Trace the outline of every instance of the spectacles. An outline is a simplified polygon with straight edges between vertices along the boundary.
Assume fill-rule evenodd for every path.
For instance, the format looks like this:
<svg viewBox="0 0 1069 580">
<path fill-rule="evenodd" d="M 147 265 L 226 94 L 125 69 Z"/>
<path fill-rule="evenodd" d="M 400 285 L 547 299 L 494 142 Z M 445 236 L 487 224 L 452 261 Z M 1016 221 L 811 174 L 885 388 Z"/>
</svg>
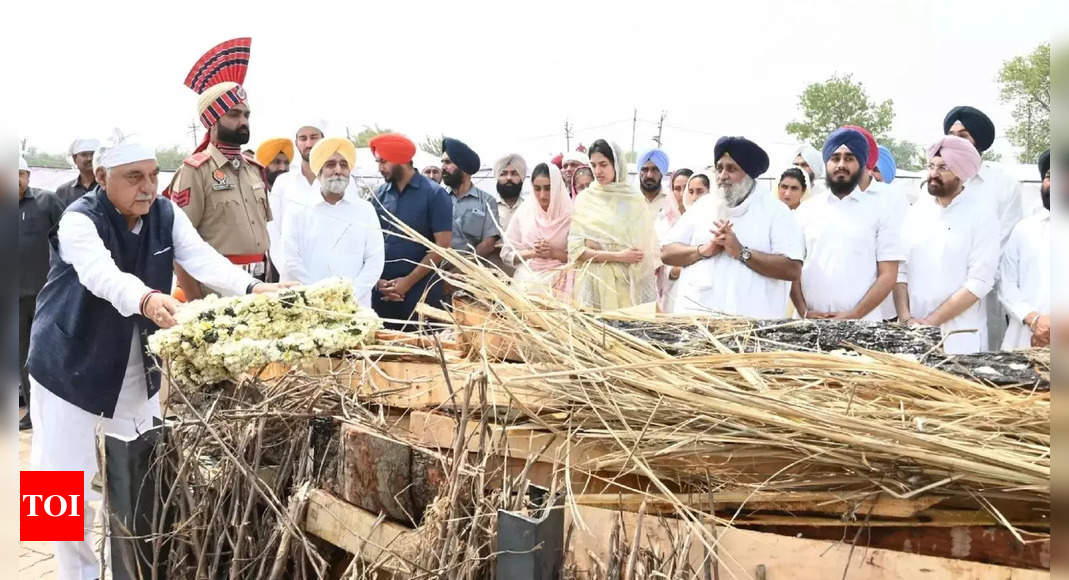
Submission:
<svg viewBox="0 0 1069 580">
<path fill-rule="evenodd" d="M 947 173 L 951 171 L 947 165 L 943 164 L 936 165 L 932 164 L 928 164 L 928 171 L 930 172 L 934 170 L 940 173 Z"/>
</svg>

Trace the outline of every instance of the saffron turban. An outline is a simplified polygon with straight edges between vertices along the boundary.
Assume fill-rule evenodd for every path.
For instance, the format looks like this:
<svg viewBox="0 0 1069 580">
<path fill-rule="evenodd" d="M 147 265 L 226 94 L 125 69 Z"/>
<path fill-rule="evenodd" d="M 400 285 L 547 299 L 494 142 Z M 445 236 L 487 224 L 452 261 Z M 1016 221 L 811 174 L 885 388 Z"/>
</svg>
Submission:
<svg viewBox="0 0 1069 580">
<path fill-rule="evenodd" d="M 355 167 L 356 157 L 356 150 L 354 144 L 347 139 L 338 137 L 333 137 L 320 140 L 314 145 L 309 154 L 309 162 L 310 168 L 317 176 L 323 166 L 335 153 L 339 153 L 347 162 L 351 171 Z"/>
<path fill-rule="evenodd" d="M 127 164 L 142 161 L 156 159 L 154 150 L 143 144 L 139 143 L 131 136 L 125 135 L 119 130 L 115 129 L 111 140 L 104 151 L 100 163 L 101 167 L 108 169 Z"/>
<path fill-rule="evenodd" d="M 652 149 L 645 152 L 639 157 L 637 166 L 640 170 L 648 162 L 653 162 L 660 172 L 663 175 L 667 174 L 669 166 L 669 159 L 666 153 L 659 149 Z"/>
<path fill-rule="evenodd" d="M 69 153 L 72 156 L 80 153 L 89 152 L 94 152 L 100 146 L 100 142 L 95 139 L 77 139 L 70 144 Z"/>
<path fill-rule="evenodd" d="M 959 120 L 975 141 L 975 148 L 982 153 L 992 146 L 995 135 L 995 128 L 990 118 L 982 112 L 972 106 L 956 106 L 948 112 L 943 121 L 943 128 L 944 134 L 948 134 L 955 122 Z"/>
<path fill-rule="evenodd" d="M 829 160 L 834 152 L 841 146 L 845 145 L 856 158 L 863 167 L 867 167 L 869 151 L 868 142 L 863 134 L 859 131 L 855 129 L 846 127 L 841 127 L 830 134 L 822 149 L 822 157 L 825 163 Z"/>
<path fill-rule="evenodd" d="M 877 142 L 871 133 L 865 128 L 855 125 L 844 125 L 845 128 L 853 129 L 859 132 L 865 137 L 868 147 L 868 152 L 867 163 L 865 164 L 865 168 L 871 171 L 875 166 L 879 156 L 878 147 Z"/>
<path fill-rule="evenodd" d="M 264 141 L 258 148 L 255 156 L 257 161 L 265 167 L 272 163 L 279 153 L 283 153 L 290 162 L 294 157 L 294 146 L 292 141 L 287 138 L 273 138 Z"/>
<path fill-rule="evenodd" d="M 825 175 L 825 164 L 821 156 L 821 152 L 817 150 L 809 144 L 804 144 L 795 151 L 795 157 L 800 156 L 804 159 L 817 179 L 822 179 Z"/>
<path fill-rule="evenodd" d="M 724 136 L 717 141 L 714 147 L 714 165 L 723 155 L 728 154 L 751 178 L 755 179 L 766 171 L 769 166 L 769 158 L 766 152 L 755 143 L 744 137 L 738 136 Z"/>
<path fill-rule="evenodd" d="M 1048 149 L 1038 156 L 1037 162 L 1039 170 L 1041 180 L 1045 178 L 1047 173 L 1050 169 L 1050 149 Z"/>
<path fill-rule="evenodd" d="M 889 149 L 883 146 L 878 146 L 878 159 L 876 165 L 880 172 L 884 183 L 891 183 L 895 178 L 897 169 L 895 160 Z"/>
<path fill-rule="evenodd" d="M 521 177 L 526 177 L 527 173 L 527 164 L 523 157 L 518 154 L 513 153 L 498 159 L 494 166 L 494 176 L 495 178 L 500 175 L 501 171 L 510 166 L 516 169 L 519 174 L 520 172 Z"/>
<path fill-rule="evenodd" d="M 968 181 L 978 173 L 981 166 L 981 157 L 978 151 L 968 140 L 954 136 L 947 135 L 927 148 L 928 159 L 939 156 L 951 171 L 963 182 Z"/>
<path fill-rule="evenodd" d="M 416 145 L 406 137 L 400 134 L 394 133 L 387 133 L 374 137 L 369 143 L 369 147 L 372 153 L 377 159 L 381 159 L 394 164 L 403 164 L 411 162 L 416 152 Z"/>
</svg>

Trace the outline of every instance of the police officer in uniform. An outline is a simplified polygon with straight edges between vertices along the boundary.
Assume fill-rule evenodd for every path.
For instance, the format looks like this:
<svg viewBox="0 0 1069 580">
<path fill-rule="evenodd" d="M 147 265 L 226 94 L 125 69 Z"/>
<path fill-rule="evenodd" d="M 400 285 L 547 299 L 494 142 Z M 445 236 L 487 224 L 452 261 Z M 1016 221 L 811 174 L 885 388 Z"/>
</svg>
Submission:
<svg viewBox="0 0 1069 580">
<path fill-rule="evenodd" d="M 254 159 L 244 155 L 240 148 L 249 141 L 249 109 L 242 85 L 248 61 L 250 38 L 241 38 L 222 43 L 203 55 L 186 78 L 186 84 L 199 94 L 198 107 L 201 122 L 207 129 L 204 142 L 179 168 L 165 194 L 186 213 L 202 238 L 216 250 L 257 278 L 263 280 L 267 274 L 269 242 L 267 223 L 272 217 L 268 200 L 265 168 Z M 215 289 L 206 288 L 176 265 L 178 281 L 187 300 L 199 298 Z"/>
</svg>

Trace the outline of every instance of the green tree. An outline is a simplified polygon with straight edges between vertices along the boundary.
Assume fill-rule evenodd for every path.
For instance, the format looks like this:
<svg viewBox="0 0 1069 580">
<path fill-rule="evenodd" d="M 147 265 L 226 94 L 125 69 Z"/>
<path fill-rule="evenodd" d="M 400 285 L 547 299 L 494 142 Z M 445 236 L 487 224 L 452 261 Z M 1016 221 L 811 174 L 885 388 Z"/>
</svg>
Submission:
<svg viewBox="0 0 1069 580">
<path fill-rule="evenodd" d="M 905 140 L 900 141 L 890 137 L 885 137 L 879 140 L 879 144 L 890 150 L 898 168 L 915 171 L 923 169 L 927 166 L 927 159 L 923 148 L 918 144 Z"/>
<path fill-rule="evenodd" d="M 393 132 L 388 128 L 381 128 L 376 125 L 373 127 L 365 125 L 363 130 L 355 135 L 350 135 L 349 138 L 357 148 L 362 148 L 367 147 L 371 139 L 381 134 Z"/>
<path fill-rule="evenodd" d="M 444 135 L 433 136 L 428 134 L 419 145 L 419 149 L 433 156 L 440 158 L 444 150 L 443 143 L 444 139 Z"/>
<path fill-rule="evenodd" d="M 1006 132 L 1009 142 L 1022 149 L 1016 160 L 1022 163 L 1032 163 L 1041 152 L 1050 147 L 1051 73 L 1051 56 L 1049 43 L 1042 43 L 1028 55 L 1016 57 L 1004 62 L 998 76 L 1001 100 L 1014 106 L 1012 113 L 1015 125 Z"/>
<path fill-rule="evenodd" d="M 162 171 L 176 171 L 190 154 L 188 150 L 181 149 L 177 146 L 173 146 L 168 148 L 157 148 L 155 152 L 158 164 Z"/>
<path fill-rule="evenodd" d="M 34 146 L 29 146 L 23 150 L 23 156 L 30 167 L 37 167 L 63 169 L 67 169 L 72 167 L 72 163 L 70 157 L 65 154 L 57 154 L 40 151 Z"/>
<path fill-rule="evenodd" d="M 799 97 L 799 104 L 803 117 L 801 121 L 792 121 L 786 125 L 786 132 L 819 149 L 828 135 L 842 125 L 851 124 L 862 126 L 868 130 L 879 140 L 890 130 L 894 119 L 893 102 L 890 98 L 878 104 L 870 99 L 861 83 L 853 80 L 851 74 L 843 76 L 833 76 L 826 81 L 809 85 L 803 91 Z"/>
</svg>

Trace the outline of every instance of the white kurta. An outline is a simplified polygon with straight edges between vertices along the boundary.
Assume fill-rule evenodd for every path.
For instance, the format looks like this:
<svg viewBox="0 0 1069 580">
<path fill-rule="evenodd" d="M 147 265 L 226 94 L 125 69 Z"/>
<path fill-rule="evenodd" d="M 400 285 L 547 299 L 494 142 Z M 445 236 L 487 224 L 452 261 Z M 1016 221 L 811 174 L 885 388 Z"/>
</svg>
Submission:
<svg viewBox="0 0 1069 580">
<path fill-rule="evenodd" d="M 1039 213 L 1021 220 L 1012 232 L 1001 257 L 998 296 L 1010 319 L 1009 324 L 1001 345 L 1002 350 L 1010 350 L 1030 348 L 1032 332 L 1023 321 L 1029 313 L 1036 312 L 1042 315 L 1049 315 L 1051 311 L 1051 212 L 1042 208 Z"/>
<path fill-rule="evenodd" d="M 816 312 L 841 312 L 853 310 L 875 282 L 878 272 L 877 261 L 901 261 L 904 257 L 901 236 L 901 227 L 904 211 L 897 207 L 896 198 L 889 192 L 870 188 L 869 193 L 857 189 L 841 199 L 830 192 L 809 199 L 795 211 L 805 239 L 805 258 L 801 279 L 801 287 L 808 308 Z M 866 320 L 880 320 L 883 313 L 879 305 L 862 318 Z"/>
<path fill-rule="evenodd" d="M 714 312 L 758 318 L 782 318 L 789 298 L 790 282 L 766 277 L 755 272 L 739 260 L 722 252 L 711 258 L 700 260 L 684 268 L 677 283 L 678 294 L 673 307 L 673 312 Z M 800 228 L 788 207 L 770 194 L 760 183 L 741 204 L 725 211 L 742 246 L 765 253 L 777 254 L 801 261 L 804 255 L 804 244 Z M 724 209 L 714 193 L 701 198 L 675 223 L 661 243 L 665 245 L 676 243 L 693 246 L 712 240 L 715 223 Z"/>
<path fill-rule="evenodd" d="M 352 282 L 355 300 L 362 306 L 371 308 L 371 291 L 382 275 L 384 263 L 384 239 L 376 212 L 370 202 L 358 198 L 350 199 L 347 194 L 336 204 L 327 203 L 321 196 L 319 202 L 311 207 L 294 212 L 285 233 L 286 259 L 284 280 L 295 280 L 308 285 L 332 277 L 344 277 Z"/>
<path fill-rule="evenodd" d="M 1005 246 L 1014 227 L 1022 217 L 1021 184 L 1017 180 L 998 165 L 994 165 L 990 162 L 984 162 L 978 174 L 965 183 L 965 190 L 975 194 L 978 199 L 990 204 L 997 217 L 999 223 L 1000 241 L 1001 246 Z"/>
<path fill-rule="evenodd" d="M 131 337 L 126 371 L 113 417 L 109 419 L 89 413 L 55 395 L 31 376 L 31 418 L 34 427 L 31 452 L 32 469 L 84 471 L 86 527 L 92 526 L 96 516 L 89 503 L 101 497 L 89 487 L 97 468 L 95 440 L 98 427 L 103 433 L 131 437 L 152 426 L 152 418 L 160 415 L 158 395 L 148 398 L 140 341 L 136 328 Z M 135 275 L 123 272 L 118 268 L 89 217 L 75 212 L 66 212 L 60 221 L 57 233 L 60 259 L 72 265 L 80 281 L 92 294 L 109 302 L 123 317 L 138 314 L 141 299 L 150 289 Z M 183 211 L 174 206 L 173 247 L 175 261 L 197 279 L 233 294 L 243 293 L 254 280 L 248 273 L 233 265 L 201 239 Z M 88 532 L 83 542 L 55 542 L 55 551 L 58 576 L 61 580 L 98 578 L 99 574 L 94 542 L 99 538 Z M 139 234 L 143 224 L 139 221 L 132 231 Z"/>
<path fill-rule="evenodd" d="M 322 200 L 317 179 L 310 182 L 304 177 L 298 157 L 289 171 L 278 176 L 268 196 L 273 219 L 268 225 L 271 259 L 282 280 L 294 279 L 285 272 L 286 255 L 285 234 L 288 220 L 301 209 L 310 207 Z M 351 178 L 345 192 L 345 197 L 354 200 L 361 198 L 361 190 Z"/>
<path fill-rule="evenodd" d="M 886 204 L 886 211 L 893 212 L 893 217 L 898 225 L 901 241 L 901 229 L 909 204 L 904 194 L 900 191 L 894 189 L 888 184 L 873 180 L 865 193 L 882 197 L 882 201 Z M 879 320 L 889 320 L 897 317 L 892 291 L 887 297 L 877 308 Z M 903 255 L 905 250 L 903 246 Z"/>
<path fill-rule="evenodd" d="M 905 228 L 906 260 L 900 265 L 898 281 L 908 284 L 910 313 L 915 320 L 929 316 L 953 294 L 962 287 L 981 299 L 993 288 L 999 256 L 999 239 L 991 233 L 998 231 L 998 220 L 990 204 L 978 198 L 975 193 L 966 189 L 945 208 L 939 205 L 932 196 L 920 199 L 908 211 Z M 940 326 L 945 337 L 944 351 L 956 354 L 974 353 L 985 350 L 987 342 L 987 315 L 979 300 L 959 315 Z M 951 335 L 954 331 L 968 331 Z"/>
</svg>

